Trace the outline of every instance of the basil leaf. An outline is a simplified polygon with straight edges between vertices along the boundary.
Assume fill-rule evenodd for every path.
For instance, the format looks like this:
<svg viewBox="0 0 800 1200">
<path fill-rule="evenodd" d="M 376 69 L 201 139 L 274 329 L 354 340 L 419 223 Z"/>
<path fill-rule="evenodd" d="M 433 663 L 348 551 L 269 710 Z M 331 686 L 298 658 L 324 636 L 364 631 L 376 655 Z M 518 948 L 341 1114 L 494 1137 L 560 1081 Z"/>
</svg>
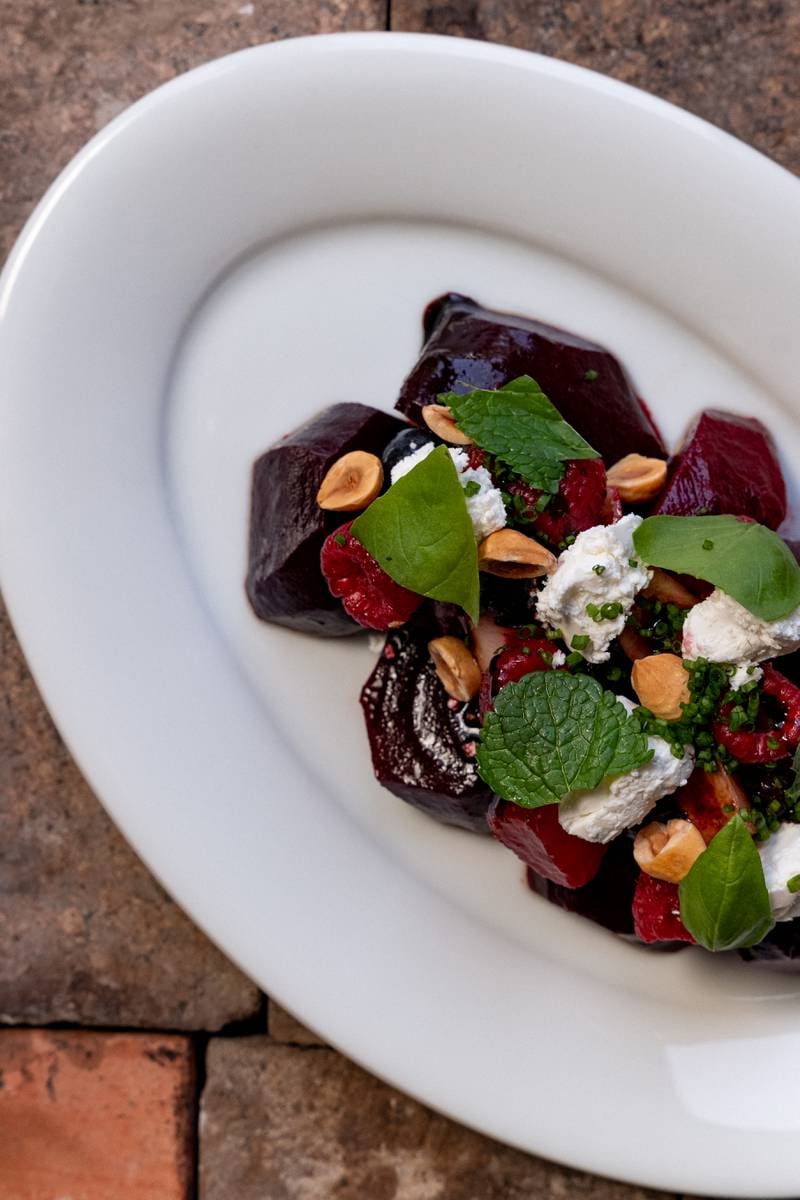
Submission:
<svg viewBox="0 0 800 1200">
<path fill-rule="evenodd" d="M 464 395 L 449 393 L 438 396 L 439 402 L 449 406 L 458 427 L 480 447 L 498 458 L 533 487 L 545 492 L 556 492 L 564 471 L 564 460 L 599 458 L 598 453 L 567 423 L 531 377 L 522 376 L 496 390 L 474 390 Z"/>
<path fill-rule="evenodd" d="M 800 604 L 800 568 L 791 551 L 778 535 L 764 526 L 728 515 L 700 517 L 658 516 L 646 518 L 634 533 L 633 538 L 637 553 L 647 564 L 686 574 L 714 584 L 756 616 L 766 621 L 774 621 L 786 616 Z"/>
<path fill-rule="evenodd" d="M 722 951 L 752 946 L 760 942 L 775 924 L 760 858 L 755 843 L 739 815 L 732 818 L 713 839 L 705 851 L 698 857 L 679 887 L 681 920 L 696 941 L 710 951 Z"/>
<path fill-rule="evenodd" d="M 614 695 L 589 676 L 547 671 L 532 673 L 502 688 L 495 701 L 494 711 L 487 713 L 476 756 L 480 775 L 500 797 L 528 809 L 558 802 L 576 790 L 592 790 L 608 776 L 628 773 L 652 758 L 645 733 Z"/>
<path fill-rule="evenodd" d="M 431 598 L 460 605 L 476 623 L 479 617 L 479 585 L 476 543 L 461 481 L 446 447 L 441 445 L 374 501 L 352 524 L 352 533 L 393 580 L 412 591 Z"/>
</svg>

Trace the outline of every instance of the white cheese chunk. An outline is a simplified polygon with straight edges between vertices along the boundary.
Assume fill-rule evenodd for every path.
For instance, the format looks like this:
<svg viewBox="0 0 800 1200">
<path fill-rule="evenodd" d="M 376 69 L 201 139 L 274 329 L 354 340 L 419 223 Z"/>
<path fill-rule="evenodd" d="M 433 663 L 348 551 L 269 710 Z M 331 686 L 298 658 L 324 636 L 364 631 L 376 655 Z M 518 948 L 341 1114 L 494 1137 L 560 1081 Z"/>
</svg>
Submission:
<svg viewBox="0 0 800 1200">
<path fill-rule="evenodd" d="M 704 658 L 714 662 L 745 663 L 758 662 L 800 649 L 800 607 L 779 621 L 767 622 L 757 617 L 721 590 L 715 589 L 709 597 L 691 609 L 684 624 L 682 647 L 684 658 Z"/>
<path fill-rule="evenodd" d="M 650 736 L 647 742 L 654 755 L 649 762 L 627 774 L 608 779 L 591 792 L 576 792 L 561 802 L 559 809 L 559 822 L 567 832 L 591 842 L 608 843 L 621 834 L 626 829 L 641 822 L 659 799 L 670 794 L 687 782 L 695 764 L 692 750 L 687 750 L 681 758 L 675 757 L 668 743 L 660 737 Z M 630 713 L 635 706 L 625 697 L 619 696 L 619 700 Z"/>
<path fill-rule="evenodd" d="M 800 892 L 794 893 L 790 892 L 787 886 L 789 880 L 800 874 L 800 825 L 785 823 L 765 842 L 760 844 L 759 850 L 771 906 L 777 921 L 788 921 L 800 916 Z"/>
<path fill-rule="evenodd" d="M 536 598 L 539 619 L 552 629 L 561 629 L 568 647 L 573 648 L 573 638 L 589 637 L 586 647 L 576 646 L 588 662 L 597 663 L 609 660 L 609 644 L 621 634 L 637 593 L 648 584 L 653 574 L 637 558 L 632 537 L 642 518 L 635 514 L 628 514 L 614 524 L 595 526 L 577 535 L 574 543 L 559 556 L 557 566 Z M 596 620 L 587 613 L 587 605 L 599 607 L 607 603 L 618 603 L 621 609 L 615 617 Z"/>
</svg>

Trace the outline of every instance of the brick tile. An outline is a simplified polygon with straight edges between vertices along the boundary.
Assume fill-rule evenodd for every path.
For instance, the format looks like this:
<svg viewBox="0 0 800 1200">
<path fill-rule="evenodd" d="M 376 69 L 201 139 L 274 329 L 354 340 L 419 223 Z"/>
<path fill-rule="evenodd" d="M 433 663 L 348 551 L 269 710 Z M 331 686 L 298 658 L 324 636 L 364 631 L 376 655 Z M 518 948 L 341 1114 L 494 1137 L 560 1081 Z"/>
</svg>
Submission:
<svg viewBox="0 0 800 1200">
<path fill-rule="evenodd" d="M 470 3 L 430 3 L 426 0 L 392 0 L 392 28 L 459 35 L 505 43 L 578 63 L 648 90 L 694 112 L 749 142 L 793 171 L 800 172 L 800 124 L 796 118 L 800 101 L 800 5 L 758 0 L 602 0 L 474 0 Z"/>
<path fill-rule="evenodd" d="M 194 1067 L 190 1040 L 179 1036 L 0 1030 L 0 1194 L 4 1200 L 188 1200 L 192 1186 Z"/>
<path fill-rule="evenodd" d="M 0 1022 L 36 1025 L 57 1022 L 92 1025 L 215 1030 L 228 1022 L 253 1016 L 260 1004 L 259 990 L 224 958 L 165 894 L 118 833 L 83 780 L 45 711 L 0 605 L 0 846 L 0 896 Z"/>
<path fill-rule="evenodd" d="M 267 1027 L 270 1038 L 276 1042 L 284 1044 L 304 1046 L 322 1046 L 326 1044 L 321 1037 L 303 1025 L 290 1013 L 270 998 L 268 1004 Z"/>
<path fill-rule="evenodd" d="M 278 1045 L 265 1037 L 211 1040 L 207 1057 L 207 1080 L 201 1102 L 200 1141 L 200 1200 L 439 1200 L 668 1200 L 666 1195 L 594 1178 L 515 1151 L 451 1122 L 375 1080 L 332 1050 Z"/>
</svg>

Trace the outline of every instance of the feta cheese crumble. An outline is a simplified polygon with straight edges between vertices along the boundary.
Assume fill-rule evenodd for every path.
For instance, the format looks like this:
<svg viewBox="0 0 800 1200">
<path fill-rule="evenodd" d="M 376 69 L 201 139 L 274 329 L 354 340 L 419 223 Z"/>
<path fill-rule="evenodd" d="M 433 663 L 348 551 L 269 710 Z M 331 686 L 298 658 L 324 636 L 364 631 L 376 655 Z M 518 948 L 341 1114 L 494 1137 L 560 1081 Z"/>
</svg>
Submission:
<svg viewBox="0 0 800 1200">
<path fill-rule="evenodd" d="M 649 583 L 653 573 L 637 560 L 632 535 L 643 519 L 635 514 L 628 514 L 612 525 L 595 526 L 577 535 L 574 543 L 559 556 L 556 570 L 551 574 L 536 600 L 539 619 L 551 628 L 561 630 L 568 647 L 579 650 L 588 662 L 599 663 L 609 660 L 609 645 L 622 631 L 637 593 Z M 601 616 L 602 605 L 611 605 L 616 615 Z"/>
<path fill-rule="evenodd" d="M 485 467 L 470 468 L 468 454 L 463 449 L 448 447 L 449 454 L 458 472 L 462 486 L 472 482 L 478 486 L 478 491 L 471 495 L 465 495 L 467 509 L 476 539 L 481 541 L 506 525 L 507 516 L 501 493 L 493 484 L 491 476 Z M 429 441 L 396 463 L 391 471 L 391 484 L 395 483 L 422 461 L 437 447 Z"/>
<path fill-rule="evenodd" d="M 715 589 L 709 597 L 690 609 L 684 625 L 682 647 L 684 658 L 705 658 L 712 662 L 747 663 L 758 662 L 800 649 L 800 607 L 779 621 L 767 622 L 757 617 L 720 589 Z"/>
<path fill-rule="evenodd" d="M 787 886 L 788 881 L 800 873 L 800 825 L 785 823 L 767 840 L 758 847 L 773 913 L 777 921 L 788 921 L 800 916 L 800 893 L 791 893 Z"/>
<path fill-rule="evenodd" d="M 627 774 L 606 780 L 592 792 L 575 792 L 559 805 L 559 822 L 567 832 L 591 842 L 608 843 L 632 826 L 638 824 L 645 818 L 657 801 L 686 783 L 694 767 L 694 755 L 689 747 L 681 758 L 676 758 L 667 742 L 659 736 L 649 736 L 648 745 L 653 751 L 653 759 Z M 629 713 L 635 707 L 626 697 L 617 696 Z"/>
</svg>

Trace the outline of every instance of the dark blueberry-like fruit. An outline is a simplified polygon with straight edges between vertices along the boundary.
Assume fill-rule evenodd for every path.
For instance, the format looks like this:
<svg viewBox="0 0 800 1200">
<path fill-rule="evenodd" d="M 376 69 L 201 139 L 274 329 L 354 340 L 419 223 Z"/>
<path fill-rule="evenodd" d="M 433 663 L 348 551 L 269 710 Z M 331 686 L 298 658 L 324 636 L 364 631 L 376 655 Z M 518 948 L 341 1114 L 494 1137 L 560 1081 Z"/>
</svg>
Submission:
<svg viewBox="0 0 800 1200">
<path fill-rule="evenodd" d="M 424 445 L 436 443 L 436 438 L 426 430 L 413 427 L 406 427 L 394 436 L 385 449 L 382 456 L 387 485 L 390 481 L 391 470 L 403 459 L 413 453 Z"/>
<path fill-rule="evenodd" d="M 633 934 L 632 900 L 639 870 L 633 857 L 631 840 L 624 835 L 610 844 L 594 878 L 583 887 L 569 888 L 546 879 L 529 869 L 527 878 L 530 888 L 562 908 L 588 918 L 615 933 L 629 936 Z"/>
<path fill-rule="evenodd" d="M 585 886 L 596 876 L 608 846 L 588 842 L 565 831 L 558 821 L 558 805 L 549 805 L 535 809 L 526 809 L 496 797 L 488 813 L 489 827 L 495 838 L 512 851 L 530 868 L 543 878 L 569 889 Z"/>
<path fill-rule="evenodd" d="M 362 691 L 361 699 L 376 777 L 387 790 L 441 822 L 487 833 L 486 813 L 493 794 L 478 776 L 475 755 L 480 726 L 475 703 L 463 704 L 450 699 L 436 674 L 427 647 L 426 639 L 404 629 L 390 634 L 377 663 Z"/>
<path fill-rule="evenodd" d="M 339 527 L 326 538 L 322 548 L 320 561 L 323 574 L 333 595 L 341 599 L 347 613 L 363 627 L 381 631 L 404 624 L 422 603 L 422 596 L 405 588 L 393 581 L 352 533 L 350 521 Z"/>
<path fill-rule="evenodd" d="M 339 600 L 332 596 L 320 571 L 320 553 L 325 536 L 342 519 L 335 514 L 326 514 L 316 505 L 316 495 L 325 473 L 337 458 L 355 449 L 379 454 L 397 431 L 406 427 L 397 418 L 371 407 L 353 403 L 335 404 L 267 450 L 253 467 L 248 567 L 246 591 L 254 611 L 259 618 L 300 630 L 330 636 L 340 636 L 357 632 L 360 626 L 346 614 Z"/>
<path fill-rule="evenodd" d="M 642 871 L 636 883 L 632 905 L 634 932 L 641 941 L 650 944 L 662 942 L 685 942 L 694 943 L 694 939 L 682 922 L 680 916 L 679 890 L 676 884 L 657 879 Z"/>
<path fill-rule="evenodd" d="M 711 408 L 701 413 L 690 426 L 681 448 L 671 461 L 667 483 L 655 509 L 656 513 L 672 515 L 725 514 L 749 517 L 775 530 L 786 516 L 786 495 L 785 484 L 771 435 L 758 420 Z"/>
<path fill-rule="evenodd" d="M 666 452 L 657 428 L 617 360 L 600 345 L 534 320 L 486 309 L 467 297 L 453 294 L 440 297 L 428 306 L 423 323 L 425 342 L 419 360 L 403 384 L 397 408 L 416 423 L 422 424 L 420 412 L 423 405 L 437 402 L 438 394 L 449 391 L 464 393 L 475 388 L 497 388 L 526 373 L 534 378 L 562 415 L 611 464 L 632 451 L 662 457 Z"/>
</svg>

